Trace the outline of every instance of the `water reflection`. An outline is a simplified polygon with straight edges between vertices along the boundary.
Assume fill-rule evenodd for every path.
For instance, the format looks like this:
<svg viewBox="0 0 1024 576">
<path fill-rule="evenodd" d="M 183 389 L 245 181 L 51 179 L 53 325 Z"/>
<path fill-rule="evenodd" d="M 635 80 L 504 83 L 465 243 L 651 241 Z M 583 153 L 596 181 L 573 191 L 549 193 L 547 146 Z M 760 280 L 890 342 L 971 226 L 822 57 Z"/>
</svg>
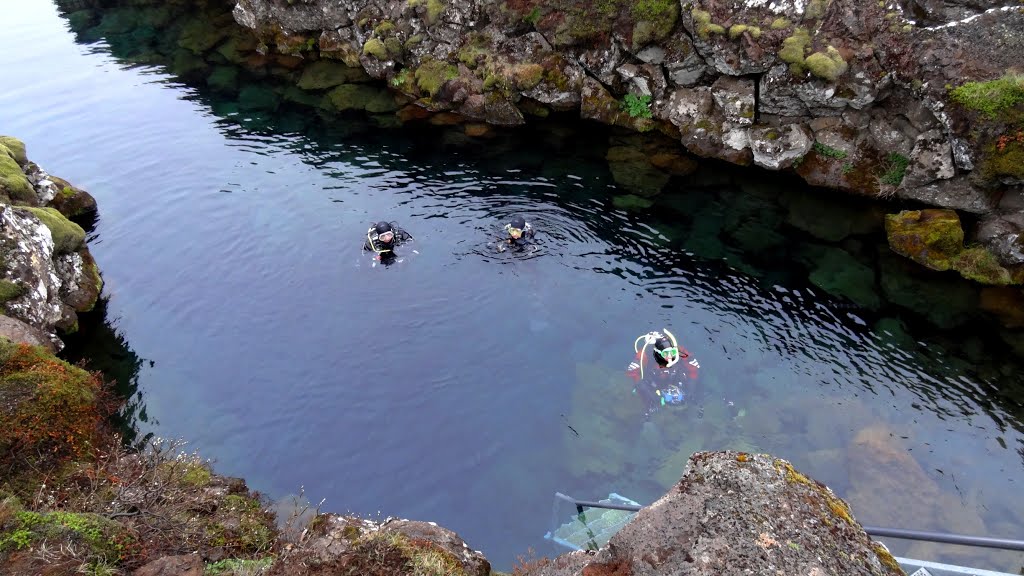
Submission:
<svg viewBox="0 0 1024 576">
<path fill-rule="evenodd" d="M 106 140 L 91 143 L 81 171 L 100 154 L 127 159 L 100 194 L 101 265 L 113 282 L 134 343 L 160 363 L 146 372 L 146 406 L 137 394 L 140 358 L 120 351 L 142 429 L 152 411 L 172 434 L 193 438 L 231 474 L 245 475 L 257 489 L 284 494 L 304 483 L 312 496 L 361 513 L 378 510 L 435 520 L 456 529 L 500 566 L 540 541 L 554 489 L 593 499 L 614 492 L 648 502 L 676 480 L 690 451 L 707 448 L 763 449 L 787 458 L 852 501 L 860 521 L 1013 537 L 1024 527 L 1024 506 L 1014 495 L 1022 479 L 1021 372 L 994 323 L 977 309 L 978 289 L 956 278 L 935 276 L 887 252 L 878 205 L 805 188 L 792 178 L 705 162 L 694 172 L 671 175 L 662 194 L 647 196 L 625 191 L 616 177 L 628 148 L 644 150 L 632 134 L 555 119 L 475 140 L 460 127 L 414 125 L 391 131 L 382 117 L 312 112 L 276 96 L 281 81 L 228 72 L 183 54 L 177 40 L 151 34 L 136 13 L 68 16 L 83 41 L 104 38 L 93 54 L 171 64 L 111 78 L 116 87 L 145 78 L 194 107 L 182 112 L 165 103 L 144 127 L 95 101 L 91 113 L 109 120 Z M 667 325 L 701 360 L 712 393 L 739 401 L 744 416 L 734 419 L 713 402 L 700 419 L 689 408 L 661 413 L 645 428 L 623 380 L 634 336 Z M 369 221 L 396 218 L 417 237 L 418 261 L 384 271 L 359 268 L 361 236 Z M 529 217 L 544 237 L 544 252 L 530 260 L 490 259 L 484 249 L 494 227 L 515 212 Z M 1015 558 L 984 552 L 983 564 L 1016 569 Z M 71 135 L 78 110 L 60 108 Z M 934 549 L 896 549 L 942 559 Z"/>
</svg>

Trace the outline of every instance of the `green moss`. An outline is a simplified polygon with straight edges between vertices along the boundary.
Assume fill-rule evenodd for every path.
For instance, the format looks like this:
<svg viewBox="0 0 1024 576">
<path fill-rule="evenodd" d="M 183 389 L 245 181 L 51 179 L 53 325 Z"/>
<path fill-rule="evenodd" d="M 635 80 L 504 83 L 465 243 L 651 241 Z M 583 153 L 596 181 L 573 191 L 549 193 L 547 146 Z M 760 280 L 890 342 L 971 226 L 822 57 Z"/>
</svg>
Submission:
<svg viewBox="0 0 1024 576">
<path fill-rule="evenodd" d="M 829 158 L 836 159 L 845 159 L 847 156 L 847 152 L 833 148 L 819 142 L 815 142 L 813 145 L 813 149 L 818 155 Z"/>
<path fill-rule="evenodd" d="M 210 482 L 212 478 L 210 470 L 205 466 L 199 463 L 190 463 L 182 478 L 182 482 L 186 485 L 199 488 L 207 486 Z"/>
<path fill-rule="evenodd" d="M 406 49 L 410 49 L 421 43 L 423 40 L 423 36 L 419 34 L 414 34 L 407 39 L 404 45 Z"/>
<path fill-rule="evenodd" d="M 42 221 L 51 232 L 54 243 L 54 253 L 59 254 L 68 253 L 78 250 L 85 242 L 85 231 L 77 224 L 70 221 L 54 208 L 45 208 L 25 207 L 24 209 L 31 212 Z"/>
<path fill-rule="evenodd" d="M 679 15 L 679 2 L 672 0 L 639 0 L 632 4 L 631 11 L 632 15 L 637 22 L 633 30 L 633 47 L 639 47 L 662 39 L 668 36 L 676 25 Z"/>
<path fill-rule="evenodd" d="M 17 162 L 8 151 L 6 147 L 0 147 L 0 195 L 5 195 L 14 201 L 27 202 L 32 200 L 35 195 L 34 190 Z"/>
<path fill-rule="evenodd" d="M 1015 141 L 1005 146 L 1003 150 L 999 150 L 995 145 L 987 147 L 978 170 L 983 177 L 990 181 L 998 180 L 1009 177 L 1024 181 L 1024 144 Z"/>
<path fill-rule="evenodd" d="M 872 541 L 871 545 L 872 549 L 881 563 L 887 570 L 893 574 L 905 574 L 898 562 L 886 548 L 881 543 Z"/>
<path fill-rule="evenodd" d="M 418 87 L 432 98 L 446 82 L 458 76 L 458 71 L 455 66 L 446 62 L 438 60 L 426 60 L 415 72 L 415 77 Z"/>
<path fill-rule="evenodd" d="M 826 53 L 816 52 L 806 57 L 804 64 L 814 76 L 830 81 L 834 81 L 848 69 L 848 65 L 836 48 L 832 46 L 828 46 Z"/>
<path fill-rule="evenodd" d="M 691 15 L 694 21 L 696 30 L 699 37 L 706 39 L 713 34 L 725 34 L 725 29 L 721 25 L 711 23 L 711 16 L 709 12 L 694 7 L 691 11 Z"/>
<path fill-rule="evenodd" d="M 380 60 L 388 60 L 389 58 L 387 49 L 382 41 L 378 38 L 374 37 L 369 39 L 364 43 L 363 50 L 364 55 L 372 56 Z"/>
<path fill-rule="evenodd" d="M 963 250 L 964 233 L 958 215 L 952 210 L 926 209 L 922 210 L 903 211 L 897 214 L 887 214 L 885 222 L 887 240 L 893 251 L 934 270 L 950 270 L 953 258 Z"/>
<path fill-rule="evenodd" d="M 830 0 L 810 0 L 805 10 L 805 18 L 814 19 L 819 19 L 823 17 L 830 3 Z"/>
<path fill-rule="evenodd" d="M 762 32 L 760 28 L 755 26 L 750 26 L 741 24 L 737 24 L 730 27 L 728 31 L 729 36 L 731 39 L 735 39 L 742 35 L 744 32 L 748 32 L 754 39 L 760 38 Z"/>
<path fill-rule="evenodd" d="M 995 256 L 985 248 L 979 246 L 965 249 L 951 259 L 951 268 L 957 271 L 966 279 L 989 285 L 1007 285 L 1012 283 L 1009 271 L 1003 267 Z"/>
<path fill-rule="evenodd" d="M 426 21 L 428 25 L 432 25 L 437 22 L 444 11 L 446 7 L 443 0 L 427 0 L 427 8 Z"/>
<path fill-rule="evenodd" d="M 1024 102 L 1024 74 L 1009 73 L 998 79 L 984 82 L 968 82 L 951 90 L 950 95 L 952 100 L 965 108 L 979 112 L 991 119 L 996 119 L 1006 110 Z"/>
<path fill-rule="evenodd" d="M 392 36 L 385 39 L 384 44 L 390 60 L 401 55 L 403 51 L 403 43 L 396 37 Z"/>
<path fill-rule="evenodd" d="M 783 46 L 779 52 L 779 57 L 784 61 L 791 65 L 791 70 L 798 72 L 802 72 L 805 59 L 805 52 L 810 42 L 810 35 L 806 28 L 800 28 L 796 29 L 792 35 L 783 41 Z"/>
<path fill-rule="evenodd" d="M 60 511 L 43 514 L 34 512 L 22 511 L 15 514 L 15 528 L 0 540 L 0 552 L 23 549 L 38 543 L 49 542 L 58 545 L 65 541 L 72 540 L 86 545 L 88 550 L 88 560 L 114 563 L 121 560 L 124 546 L 132 540 L 121 525 L 95 514 L 72 513 Z"/>
<path fill-rule="evenodd" d="M 544 73 L 544 69 L 541 65 L 533 63 L 528 63 L 524 64 L 518 64 L 513 67 L 512 72 L 513 80 L 518 90 L 525 91 L 529 91 L 538 85 L 542 80 Z"/>
<path fill-rule="evenodd" d="M 9 155 L 20 165 L 24 165 L 28 162 L 25 145 L 22 141 L 10 136 L 0 136 L 0 151 L 6 150 Z"/>
<path fill-rule="evenodd" d="M 387 35 L 395 30 L 395 25 L 391 22 L 386 20 L 378 24 L 374 29 L 374 33 L 377 35 L 382 37 Z"/>
<path fill-rule="evenodd" d="M 776 19 L 771 23 L 770 28 L 773 30 L 779 30 L 791 27 L 791 24 L 789 20 L 780 17 Z"/>
<path fill-rule="evenodd" d="M 270 566 L 274 564 L 274 556 L 270 556 L 258 559 L 227 559 L 212 563 L 206 565 L 202 576 L 232 576 L 240 574 L 261 574 L 269 570 Z"/>
<path fill-rule="evenodd" d="M 0 305 L 19 297 L 24 294 L 24 287 L 20 285 L 5 279 L 0 279 Z"/>
</svg>

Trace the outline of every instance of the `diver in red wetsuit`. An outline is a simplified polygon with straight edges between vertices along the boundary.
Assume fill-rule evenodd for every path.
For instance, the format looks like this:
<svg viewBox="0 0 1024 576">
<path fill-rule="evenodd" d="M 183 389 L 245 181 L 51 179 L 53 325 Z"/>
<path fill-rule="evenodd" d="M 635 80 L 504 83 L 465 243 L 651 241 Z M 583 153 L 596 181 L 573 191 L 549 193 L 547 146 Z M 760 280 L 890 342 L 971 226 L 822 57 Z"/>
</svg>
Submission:
<svg viewBox="0 0 1024 576">
<path fill-rule="evenodd" d="M 645 418 L 663 406 L 690 404 L 697 405 L 698 418 L 703 417 L 703 391 L 698 381 L 700 363 L 680 346 L 672 333 L 664 328 L 662 332 L 653 331 L 636 339 L 634 346 L 636 354 L 634 361 L 628 366 L 627 375 L 634 380 L 635 384 L 633 391 L 643 399 L 646 405 Z M 652 346 L 652 353 L 656 363 L 645 370 L 645 354 L 648 346 Z"/>
</svg>

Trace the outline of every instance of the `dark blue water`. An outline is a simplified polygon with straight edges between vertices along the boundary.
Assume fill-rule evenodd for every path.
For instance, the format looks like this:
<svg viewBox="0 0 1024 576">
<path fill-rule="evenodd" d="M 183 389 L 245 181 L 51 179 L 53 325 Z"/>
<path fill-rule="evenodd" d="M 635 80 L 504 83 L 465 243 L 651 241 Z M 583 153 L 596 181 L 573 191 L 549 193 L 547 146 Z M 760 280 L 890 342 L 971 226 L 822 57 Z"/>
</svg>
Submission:
<svg viewBox="0 0 1024 576">
<path fill-rule="evenodd" d="M 690 177 L 675 179 L 649 210 L 620 210 L 604 152 L 630 138 L 592 126 L 537 126 L 474 142 L 457 130 L 431 126 L 388 131 L 360 118 L 328 121 L 297 109 L 264 114 L 183 84 L 163 69 L 114 58 L 107 39 L 79 44 L 53 6 L 34 3 L 7 8 L 0 29 L 0 132 L 23 138 L 33 161 L 95 194 L 101 211 L 91 244 L 106 281 L 108 328 L 133 352 L 140 432 L 187 439 L 223 473 L 242 477 L 273 499 L 303 490 L 328 511 L 432 520 L 453 529 L 503 569 L 532 546 L 540 555 L 557 553 L 546 541 L 555 490 L 594 500 L 614 492 L 648 503 L 676 482 L 692 450 L 725 448 L 764 451 L 785 457 L 850 500 L 861 522 L 1019 538 L 1024 532 L 1023 382 L 996 325 L 972 305 L 976 288 L 944 276 L 927 276 L 886 250 L 879 206 L 804 188 L 791 178 L 708 163 Z M 700 361 L 708 395 L 703 419 L 692 409 L 662 410 L 646 428 L 623 375 L 637 335 L 667 326 Z M 387 217 L 407 228 L 417 239 L 403 263 L 377 267 L 359 250 L 369 222 Z M 540 230 L 541 250 L 530 258 L 491 253 L 484 244 L 504 219 L 522 213 Z M 896 552 L 1017 570 L 1021 555 L 900 546 Z M 830 217 L 853 231 L 829 242 L 807 233 Z M 735 401 L 741 416 L 733 420 L 722 400 Z"/>
</svg>

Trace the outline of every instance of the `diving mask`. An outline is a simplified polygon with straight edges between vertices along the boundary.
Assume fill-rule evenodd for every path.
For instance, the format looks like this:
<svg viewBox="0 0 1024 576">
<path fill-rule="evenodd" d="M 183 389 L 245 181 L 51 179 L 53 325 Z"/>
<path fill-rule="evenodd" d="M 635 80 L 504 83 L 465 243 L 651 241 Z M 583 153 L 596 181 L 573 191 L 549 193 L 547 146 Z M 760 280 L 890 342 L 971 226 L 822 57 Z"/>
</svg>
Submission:
<svg viewBox="0 0 1024 576">
<path fill-rule="evenodd" d="M 661 358 L 665 359 L 666 361 L 670 361 L 679 356 L 679 351 L 677 347 L 672 347 L 659 350 L 655 350 Z"/>
<path fill-rule="evenodd" d="M 510 224 L 506 229 L 510 237 L 514 239 L 519 239 L 523 233 L 523 229 L 512 227 Z"/>
<path fill-rule="evenodd" d="M 385 244 L 389 244 L 393 241 L 394 237 L 394 231 L 387 231 L 377 236 L 377 239 L 381 242 Z"/>
</svg>

